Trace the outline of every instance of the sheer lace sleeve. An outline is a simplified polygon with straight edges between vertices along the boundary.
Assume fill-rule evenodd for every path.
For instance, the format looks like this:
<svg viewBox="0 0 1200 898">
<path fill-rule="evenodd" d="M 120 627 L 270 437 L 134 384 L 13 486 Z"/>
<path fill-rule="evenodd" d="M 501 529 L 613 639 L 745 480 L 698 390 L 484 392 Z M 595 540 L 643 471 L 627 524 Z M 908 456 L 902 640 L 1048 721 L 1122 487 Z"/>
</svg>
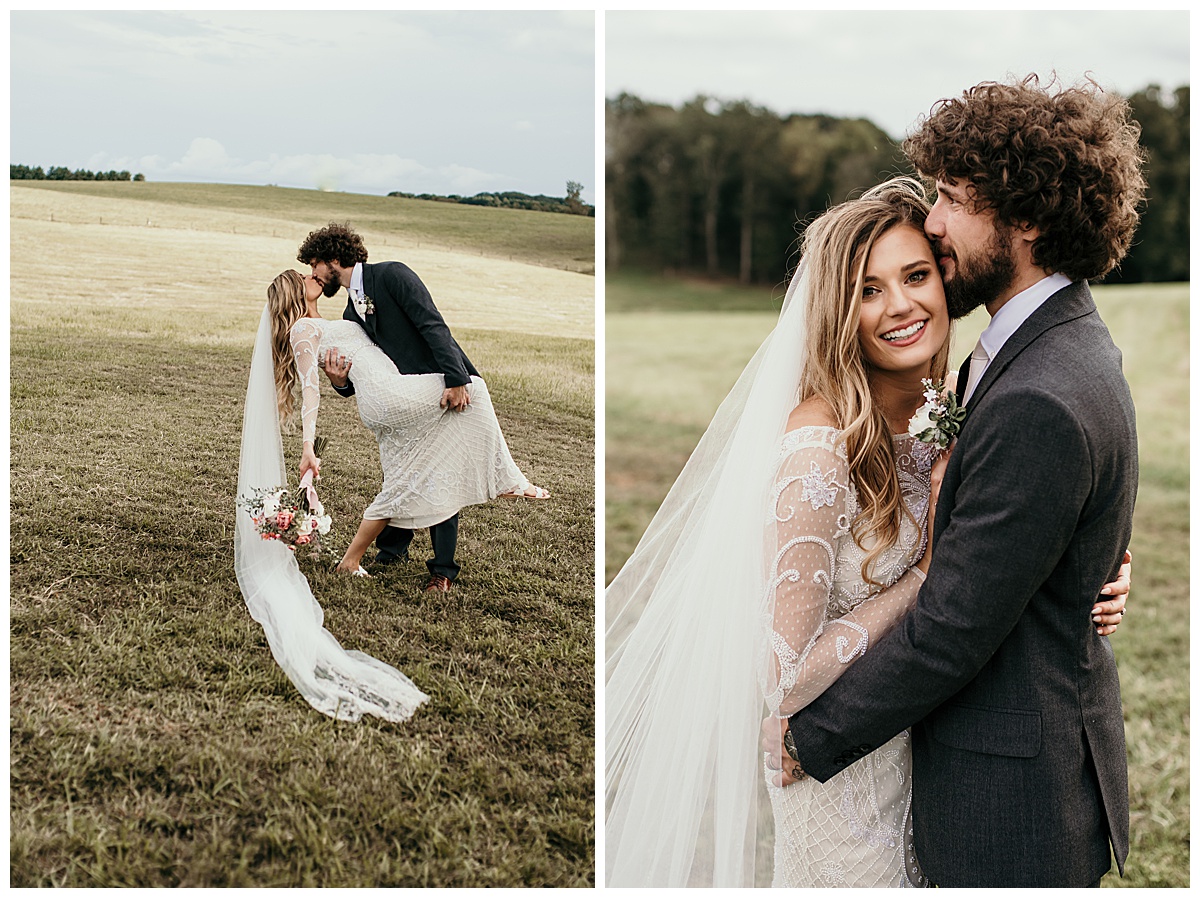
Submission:
<svg viewBox="0 0 1200 898">
<path fill-rule="evenodd" d="M 779 716 L 790 716 L 821 694 L 854 661 L 865 653 L 870 643 L 891 629 L 913 604 L 924 577 L 915 567 L 845 615 L 826 618 L 835 583 L 838 540 L 848 539 L 851 521 L 856 508 L 849 484 L 848 463 L 831 439 L 802 442 L 781 464 L 774 491 L 777 550 L 773 575 L 774 591 L 772 643 L 777 686 L 766 701 Z"/>
<path fill-rule="evenodd" d="M 302 422 L 303 442 L 310 443 L 314 441 L 320 399 L 318 353 L 321 335 L 320 327 L 313 320 L 301 318 L 291 329 L 290 338 L 295 358 L 298 376 L 302 391 Z"/>
</svg>

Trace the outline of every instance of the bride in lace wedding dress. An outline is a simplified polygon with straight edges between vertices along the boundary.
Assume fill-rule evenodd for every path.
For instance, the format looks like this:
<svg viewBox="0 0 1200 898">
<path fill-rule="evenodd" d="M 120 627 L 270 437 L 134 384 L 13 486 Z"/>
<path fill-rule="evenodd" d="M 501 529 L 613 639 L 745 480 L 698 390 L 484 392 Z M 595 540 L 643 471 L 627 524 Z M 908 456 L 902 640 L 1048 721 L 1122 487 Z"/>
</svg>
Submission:
<svg viewBox="0 0 1200 898">
<path fill-rule="evenodd" d="M 446 520 L 468 505 L 480 504 L 499 496 L 543 498 L 549 493 L 530 484 L 514 462 L 497 421 L 485 381 L 476 375 L 469 386 L 470 402 L 462 411 L 450 411 L 439 406 L 445 385 L 442 374 L 399 374 L 394 363 L 356 322 L 324 319 L 316 312 L 322 286 L 312 278 L 288 270 L 277 277 L 267 292 L 273 312 L 273 342 L 276 349 L 276 377 L 282 409 L 290 407 L 292 363 L 301 389 L 303 441 L 307 447 L 314 441 L 320 400 L 319 369 L 324 350 L 334 348 L 353 362 L 352 378 L 360 419 L 378 441 L 384 478 L 382 488 L 363 515 L 363 522 L 338 567 L 345 572 L 362 572 L 360 562 L 367 548 L 388 524 L 405 529 L 427 528 Z"/>
<path fill-rule="evenodd" d="M 939 451 L 907 435 L 908 420 L 924 401 L 922 379 L 946 380 L 950 327 L 939 271 L 922 227 L 929 209 L 918 181 L 895 179 L 825 213 L 806 229 L 801 263 L 789 287 L 778 324 L 735 384 L 635 550 L 608 589 L 606 716 L 606 879 L 612 886 L 919 886 L 924 882 L 911 847 L 909 743 L 905 732 L 822 784 L 807 778 L 786 787 L 777 786 L 784 756 L 763 756 L 757 736 L 764 706 L 781 719 L 798 711 L 826 689 L 913 605 L 928 566 L 927 526 Z"/>
<path fill-rule="evenodd" d="M 360 417 L 378 439 L 385 472 L 384 486 L 368 510 L 343 563 L 356 570 L 364 549 L 390 519 L 415 528 L 443 521 L 462 507 L 507 493 L 514 495 L 545 494 L 527 482 L 509 455 L 482 379 L 472 381 L 470 405 L 462 412 L 443 411 L 438 405 L 443 389 L 442 375 L 398 375 L 394 365 L 355 323 L 315 318 L 320 287 L 295 271 L 283 273 L 271 286 L 258 330 L 247 389 L 238 480 L 238 496 L 287 484 L 280 424 L 293 412 L 295 385 L 302 384 L 303 436 L 310 446 L 315 434 L 318 402 L 317 359 L 323 339 L 335 334 L 340 349 L 353 355 Z M 400 671 L 364 653 L 344 649 L 323 625 L 323 612 L 291 551 L 281 542 L 261 539 L 247 513 L 238 509 L 235 530 L 235 572 L 249 612 L 263 627 L 273 657 L 312 708 L 340 720 L 355 721 L 368 713 L 396 723 L 406 721 L 428 697 Z"/>
</svg>

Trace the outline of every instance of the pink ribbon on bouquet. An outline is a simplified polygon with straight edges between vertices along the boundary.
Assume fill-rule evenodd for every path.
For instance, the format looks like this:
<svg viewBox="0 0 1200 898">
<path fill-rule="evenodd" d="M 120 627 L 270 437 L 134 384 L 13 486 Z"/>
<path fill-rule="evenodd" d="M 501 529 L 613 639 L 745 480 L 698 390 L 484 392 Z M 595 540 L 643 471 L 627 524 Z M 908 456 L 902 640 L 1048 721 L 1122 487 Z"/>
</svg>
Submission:
<svg viewBox="0 0 1200 898">
<path fill-rule="evenodd" d="M 310 509 L 314 511 L 320 507 L 317 493 L 313 484 L 313 478 L 314 472 L 311 468 L 303 475 L 298 486 L 306 491 L 308 501 Z"/>
</svg>

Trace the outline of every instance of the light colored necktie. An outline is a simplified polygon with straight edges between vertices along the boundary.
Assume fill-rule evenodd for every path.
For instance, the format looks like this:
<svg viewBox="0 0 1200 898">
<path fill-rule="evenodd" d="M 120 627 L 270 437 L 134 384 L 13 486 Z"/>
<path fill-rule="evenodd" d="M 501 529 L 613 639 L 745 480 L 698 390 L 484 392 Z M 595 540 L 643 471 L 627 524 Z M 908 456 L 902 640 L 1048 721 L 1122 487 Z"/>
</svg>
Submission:
<svg viewBox="0 0 1200 898">
<path fill-rule="evenodd" d="M 974 391 L 990 362 L 990 358 L 982 343 L 981 337 L 972 351 L 969 378 L 963 393 L 963 405 L 969 402 Z"/>
</svg>

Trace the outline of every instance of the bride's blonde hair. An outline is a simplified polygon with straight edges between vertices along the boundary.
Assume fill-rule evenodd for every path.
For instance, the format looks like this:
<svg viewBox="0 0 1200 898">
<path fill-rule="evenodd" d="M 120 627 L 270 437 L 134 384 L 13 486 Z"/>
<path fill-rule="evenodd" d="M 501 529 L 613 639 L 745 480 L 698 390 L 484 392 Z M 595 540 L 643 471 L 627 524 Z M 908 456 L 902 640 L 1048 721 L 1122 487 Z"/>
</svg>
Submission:
<svg viewBox="0 0 1200 898">
<path fill-rule="evenodd" d="M 290 340 L 290 329 L 305 313 L 304 281 L 302 275 L 294 270 L 287 270 L 278 275 L 267 288 L 268 306 L 271 318 L 271 337 L 274 379 L 276 384 L 277 402 L 281 424 L 290 424 L 295 412 L 295 389 L 298 379 L 293 351 Z"/>
<path fill-rule="evenodd" d="M 868 366 L 860 343 L 859 326 L 867 257 L 878 240 L 896 227 L 910 226 L 921 232 L 930 208 L 919 180 L 896 177 L 867 191 L 863 196 L 830 209 L 807 227 L 802 240 L 802 256 L 807 266 L 807 355 L 800 386 L 800 400 L 821 397 L 832 409 L 836 425 L 841 430 L 860 510 L 850 529 L 853 539 L 868 553 L 861 570 L 864 579 L 875 584 L 872 568 L 878 557 L 899 539 L 902 515 L 911 516 L 901 499 L 891 427 L 872 397 Z M 946 378 L 950 336 L 932 359 L 930 377 L 938 381 Z"/>
</svg>

